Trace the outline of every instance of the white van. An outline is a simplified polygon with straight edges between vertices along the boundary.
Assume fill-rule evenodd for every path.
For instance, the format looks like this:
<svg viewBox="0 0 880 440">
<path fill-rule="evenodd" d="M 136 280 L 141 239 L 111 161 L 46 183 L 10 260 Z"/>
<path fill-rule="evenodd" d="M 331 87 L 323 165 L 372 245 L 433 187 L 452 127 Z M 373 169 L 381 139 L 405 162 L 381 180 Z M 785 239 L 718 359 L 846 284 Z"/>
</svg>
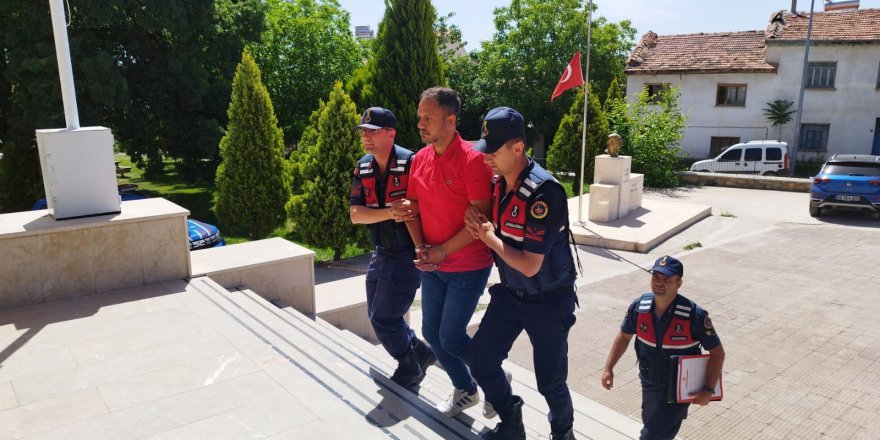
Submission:
<svg viewBox="0 0 880 440">
<path fill-rule="evenodd" d="M 735 144 L 727 149 L 714 159 L 709 159 L 696 162 L 690 167 L 690 171 L 744 174 L 758 174 L 767 176 L 788 175 L 789 157 L 787 150 L 787 143 L 771 140 L 754 140 L 746 143 Z"/>
</svg>

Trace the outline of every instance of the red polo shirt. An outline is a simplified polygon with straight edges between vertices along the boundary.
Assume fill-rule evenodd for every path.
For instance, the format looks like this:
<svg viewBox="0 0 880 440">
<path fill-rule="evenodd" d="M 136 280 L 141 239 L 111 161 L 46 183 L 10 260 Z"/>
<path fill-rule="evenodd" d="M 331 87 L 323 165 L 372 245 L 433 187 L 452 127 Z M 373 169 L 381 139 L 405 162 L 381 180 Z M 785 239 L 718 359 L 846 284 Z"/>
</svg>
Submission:
<svg viewBox="0 0 880 440">
<path fill-rule="evenodd" d="M 492 175 L 491 169 L 483 161 L 483 153 L 473 150 L 471 143 L 463 140 L 458 133 L 443 155 L 437 156 L 432 145 L 425 146 L 414 156 L 410 172 L 407 199 L 418 200 L 424 239 L 427 244 L 442 244 L 464 228 L 464 215 L 472 201 L 481 200 L 491 201 Z M 461 272 L 482 269 L 491 265 L 493 261 L 490 251 L 480 240 L 475 240 L 462 249 L 449 254 L 437 270 L 449 272 Z"/>
</svg>

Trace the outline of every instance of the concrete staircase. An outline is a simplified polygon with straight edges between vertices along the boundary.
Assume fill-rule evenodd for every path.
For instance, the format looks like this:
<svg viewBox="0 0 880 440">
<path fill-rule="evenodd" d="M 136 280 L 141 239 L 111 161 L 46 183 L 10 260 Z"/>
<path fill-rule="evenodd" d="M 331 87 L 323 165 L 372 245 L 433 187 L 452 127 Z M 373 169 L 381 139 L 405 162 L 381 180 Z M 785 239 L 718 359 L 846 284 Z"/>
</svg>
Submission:
<svg viewBox="0 0 880 440">
<path fill-rule="evenodd" d="M 332 415 L 330 428 L 348 438 L 415 438 L 466 439 L 479 438 L 478 434 L 494 426 L 498 419 L 487 420 L 481 416 L 481 404 L 454 418 L 448 418 L 434 409 L 434 405 L 446 397 L 452 388 L 445 373 L 436 367 L 430 368 L 426 379 L 416 393 L 402 388 L 388 380 L 396 365 L 380 346 L 374 346 L 353 333 L 340 329 L 321 319 L 312 319 L 289 307 L 278 308 L 248 289 L 227 290 L 208 277 L 192 279 L 189 286 L 219 309 L 253 340 L 246 351 L 283 388 L 293 395 L 308 395 L 312 410 Z M 629 439 L 638 437 L 639 423 L 580 396 L 573 396 L 575 401 L 575 428 L 579 439 Z M 530 439 L 548 438 L 547 408 L 534 383 L 533 373 L 509 363 L 505 367 L 514 372 L 514 390 L 525 399 L 524 419 Z"/>
</svg>

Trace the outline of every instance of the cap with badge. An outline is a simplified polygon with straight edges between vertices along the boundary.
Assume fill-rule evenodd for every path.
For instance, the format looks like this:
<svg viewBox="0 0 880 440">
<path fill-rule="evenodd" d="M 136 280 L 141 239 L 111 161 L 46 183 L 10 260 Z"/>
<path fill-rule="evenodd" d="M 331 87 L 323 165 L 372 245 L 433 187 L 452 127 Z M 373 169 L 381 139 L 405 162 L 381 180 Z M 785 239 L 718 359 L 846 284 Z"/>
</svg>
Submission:
<svg viewBox="0 0 880 440">
<path fill-rule="evenodd" d="M 488 154 L 492 154 L 499 150 L 508 140 L 520 138 L 525 138 L 525 125 L 522 115 L 517 111 L 508 107 L 497 107 L 488 112 L 482 126 L 481 138 L 474 146 L 475 150 Z"/>
<path fill-rule="evenodd" d="M 360 129 L 364 128 L 371 129 L 395 128 L 396 124 L 396 119 L 394 114 L 390 110 L 379 107 L 370 107 L 362 114 L 360 122 L 361 123 L 354 128 Z"/>
<path fill-rule="evenodd" d="M 683 277 L 683 264 L 677 259 L 667 255 L 657 259 L 653 267 L 652 272 L 660 273 L 666 276 L 676 276 Z"/>
</svg>

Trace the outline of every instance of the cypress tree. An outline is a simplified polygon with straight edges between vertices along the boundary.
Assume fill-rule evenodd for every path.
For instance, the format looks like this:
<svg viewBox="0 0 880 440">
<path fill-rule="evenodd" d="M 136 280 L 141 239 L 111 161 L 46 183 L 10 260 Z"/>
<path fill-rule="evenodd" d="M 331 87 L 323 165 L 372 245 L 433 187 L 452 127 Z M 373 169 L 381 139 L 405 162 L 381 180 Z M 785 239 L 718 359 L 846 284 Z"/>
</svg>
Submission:
<svg viewBox="0 0 880 440">
<path fill-rule="evenodd" d="M 337 82 L 328 99 L 310 119 L 312 125 L 306 128 L 300 143 L 301 152 L 298 156 L 301 174 L 305 180 L 301 186 L 302 194 L 294 195 L 287 205 L 288 212 L 295 223 L 296 232 L 308 243 L 318 247 L 330 247 L 334 254 L 333 260 L 339 260 L 347 244 L 357 243 L 363 234 L 362 230 L 351 223 L 348 214 L 348 198 L 351 185 L 351 176 L 357 161 L 363 154 L 362 144 L 357 132 L 353 128 L 359 123 L 359 114 L 352 99 L 344 92 L 341 82 Z M 314 145 L 302 145 L 306 142 L 314 142 Z"/>
<path fill-rule="evenodd" d="M 555 135 L 547 157 L 547 164 L 549 169 L 558 175 L 562 173 L 574 173 L 574 181 L 577 186 L 580 180 L 580 171 L 584 104 L 584 88 L 581 86 L 569 111 L 563 118 Z M 585 157 L 584 162 L 587 181 L 588 184 L 593 174 L 594 158 L 605 150 L 609 128 L 608 121 L 603 111 L 597 96 L 591 91 L 589 95 L 589 108 Z"/>
<path fill-rule="evenodd" d="M 380 106 L 391 110 L 400 122 L 396 138 L 398 144 L 415 149 L 422 145 L 417 127 L 417 108 L 421 92 L 429 87 L 446 85 L 434 27 L 437 13 L 430 0 L 386 0 L 385 14 L 379 28 L 377 38 L 373 45 L 374 55 L 368 63 L 366 83 L 360 93 L 360 107 Z"/>
<path fill-rule="evenodd" d="M 231 100 L 228 112 L 229 123 L 225 134 L 220 142 L 220 154 L 222 161 L 216 173 L 215 211 L 222 224 L 233 230 L 246 231 L 252 239 L 258 239 L 285 223 L 285 204 L 290 196 L 290 179 L 283 157 L 283 137 L 268 93 L 260 78 L 260 72 L 252 56 L 245 49 L 233 80 Z"/>
</svg>

